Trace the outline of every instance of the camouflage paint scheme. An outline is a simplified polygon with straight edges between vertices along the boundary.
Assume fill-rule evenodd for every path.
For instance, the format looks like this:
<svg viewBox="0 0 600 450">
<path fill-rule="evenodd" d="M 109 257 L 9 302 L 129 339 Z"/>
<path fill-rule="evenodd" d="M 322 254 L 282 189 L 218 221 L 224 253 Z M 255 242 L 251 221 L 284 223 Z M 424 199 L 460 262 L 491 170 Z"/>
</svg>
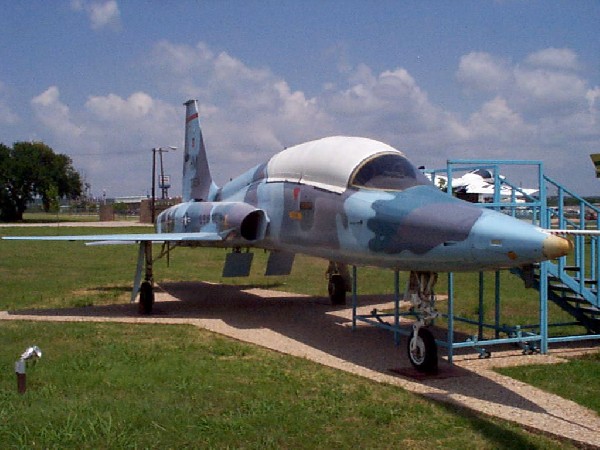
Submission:
<svg viewBox="0 0 600 450">
<path fill-rule="evenodd" d="M 285 150 L 288 162 L 297 156 L 299 168 L 287 167 L 272 182 L 269 170 L 273 160 L 255 167 L 218 189 L 212 181 L 208 167 L 194 172 L 194 176 L 203 177 L 202 181 L 184 175 L 184 185 L 197 186 L 203 182 L 204 191 L 196 191 L 195 195 L 208 201 L 197 201 L 193 198 L 184 198 L 184 202 L 162 213 L 157 219 L 157 233 L 211 233 L 222 237 L 220 242 L 196 242 L 192 244 L 231 247 L 253 247 L 312 255 L 340 263 L 386 267 L 402 270 L 436 271 L 462 271 L 504 268 L 523 265 L 549 258 L 544 251 L 552 237 L 541 229 L 508 216 L 454 198 L 436 188 L 424 177 L 415 175 L 411 186 L 401 190 L 376 189 L 352 185 L 351 173 L 344 186 L 327 189 L 327 178 L 321 184 L 291 179 L 302 176 L 313 163 L 301 153 L 304 148 L 300 146 Z M 362 138 L 335 137 L 310 142 L 311 158 L 320 158 L 323 153 L 340 151 L 335 145 L 348 145 L 359 139 L 358 145 L 385 146 L 384 154 L 401 153 L 384 144 Z M 198 153 L 192 146 L 197 145 L 204 152 L 196 103 L 192 101 L 186 103 L 186 164 L 190 153 Z M 377 157 L 377 152 L 363 152 L 360 157 L 366 161 Z M 194 190 L 184 187 L 184 193 Z"/>
</svg>

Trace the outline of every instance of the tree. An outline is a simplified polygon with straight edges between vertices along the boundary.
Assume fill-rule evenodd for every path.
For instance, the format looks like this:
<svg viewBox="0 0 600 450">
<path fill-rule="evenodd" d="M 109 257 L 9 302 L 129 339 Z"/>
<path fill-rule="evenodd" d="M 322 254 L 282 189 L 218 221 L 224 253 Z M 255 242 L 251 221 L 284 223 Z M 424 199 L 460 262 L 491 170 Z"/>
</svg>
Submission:
<svg viewBox="0 0 600 450">
<path fill-rule="evenodd" d="M 0 143 L 0 221 L 21 221 L 27 204 L 37 196 L 41 197 L 44 209 L 48 211 L 57 196 L 61 198 L 75 198 L 81 195 L 82 185 L 80 176 L 72 166 L 72 161 L 67 155 L 57 154 L 48 146 L 41 142 L 17 142 L 10 148 Z"/>
</svg>

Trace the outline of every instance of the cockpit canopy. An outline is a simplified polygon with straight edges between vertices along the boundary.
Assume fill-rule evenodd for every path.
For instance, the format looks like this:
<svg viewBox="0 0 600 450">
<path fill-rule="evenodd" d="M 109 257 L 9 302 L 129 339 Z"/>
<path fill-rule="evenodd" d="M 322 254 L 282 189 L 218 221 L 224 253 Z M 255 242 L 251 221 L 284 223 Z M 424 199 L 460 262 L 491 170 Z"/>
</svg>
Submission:
<svg viewBox="0 0 600 450">
<path fill-rule="evenodd" d="M 367 160 L 360 166 L 355 171 L 350 180 L 350 186 L 360 188 L 364 188 L 391 191 L 401 191 L 417 185 L 428 185 L 432 183 L 401 154 L 390 153 L 386 154 L 377 155 L 372 158 Z"/>
<path fill-rule="evenodd" d="M 285 181 L 308 185 L 338 193 L 342 193 L 349 188 L 387 190 L 403 190 L 416 185 L 425 184 L 430 185 L 429 180 L 407 160 L 401 152 L 386 144 L 367 138 L 335 136 L 309 142 L 288 148 L 271 158 L 267 165 L 267 182 Z"/>
<path fill-rule="evenodd" d="M 479 169 L 471 172 L 472 173 L 478 175 L 484 179 L 493 179 L 494 177 L 490 170 L 484 169 Z"/>
</svg>

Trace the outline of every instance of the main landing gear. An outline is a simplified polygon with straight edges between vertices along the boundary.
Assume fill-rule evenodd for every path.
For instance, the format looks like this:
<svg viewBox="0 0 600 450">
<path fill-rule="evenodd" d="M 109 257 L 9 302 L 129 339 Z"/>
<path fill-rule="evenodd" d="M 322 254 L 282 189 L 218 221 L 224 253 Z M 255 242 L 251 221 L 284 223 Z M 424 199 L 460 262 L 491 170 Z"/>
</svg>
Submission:
<svg viewBox="0 0 600 450">
<path fill-rule="evenodd" d="M 438 355 L 437 346 L 433 335 L 430 330 L 426 329 L 439 314 L 435 309 L 435 296 L 433 288 L 437 280 L 437 273 L 431 272 L 411 272 L 407 294 L 412 305 L 412 309 L 418 318 L 413 325 L 413 330 L 408 341 L 408 354 L 410 362 L 416 370 L 426 373 L 437 373 L 438 367 Z"/>
<path fill-rule="evenodd" d="M 153 306 L 154 302 L 154 293 L 152 283 L 151 281 L 145 281 L 140 285 L 139 296 L 139 313 L 144 315 L 148 315 L 152 313 Z"/>
<path fill-rule="evenodd" d="M 138 259 L 131 302 L 134 303 L 139 292 L 139 300 L 138 309 L 140 314 L 146 315 L 151 314 L 153 308 L 154 300 L 153 275 L 152 266 L 153 268 L 152 247 L 152 242 L 148 241 L 142 241 L 139 245 Z M 144 275 L 144 280 L 142 283 L 142 271 Z"/>
<path fill-rule="evenodd" d="M 351 291 L 351 284 L 352 286 L 351 277 L 347 265 L 330 261 L 326 274 L 328 278 L 328 293 L 332 305 L 346 305 L 346 293 Z"/>
</svg>

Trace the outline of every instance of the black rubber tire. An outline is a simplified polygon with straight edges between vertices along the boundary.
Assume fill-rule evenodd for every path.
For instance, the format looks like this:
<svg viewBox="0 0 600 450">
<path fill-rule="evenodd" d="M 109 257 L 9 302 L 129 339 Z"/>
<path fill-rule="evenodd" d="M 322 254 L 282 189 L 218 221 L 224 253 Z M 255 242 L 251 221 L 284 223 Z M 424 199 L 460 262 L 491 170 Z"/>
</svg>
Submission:
<svg viewBox="0 0 600 450">
<path fill-rule="evenodd" d="M 330 299 L 332 305 L 346 305 L 346 289 L 344 280 L 342 276 L 338 274 L 335 274 L 330 277 L 328 285 L 328 291 Z"/>
<path fill-rule="evenodd" d="M 145 315 L 151 314 L 152 312 L 154 301 L 154 294 L 152 285 L 149 281 L 145 281 L 141 284 L 140 288 L 139 309 L 139 313 Z"/>
<path fill-rule="evenodd" d="M 410 362 L 417 371 L 425 373 L 434 374 L 438 372 L 438 356 L 437 345 L 432 333 L 427 328 L 420 328 L 419 331 L 417 347 L 415 353 L 413 354 L 410 349 L 412 341 L 414 337 L 414 331 L 411 335 L 409 341 L 408 339 L 407 351 Z"/>
</svg>

